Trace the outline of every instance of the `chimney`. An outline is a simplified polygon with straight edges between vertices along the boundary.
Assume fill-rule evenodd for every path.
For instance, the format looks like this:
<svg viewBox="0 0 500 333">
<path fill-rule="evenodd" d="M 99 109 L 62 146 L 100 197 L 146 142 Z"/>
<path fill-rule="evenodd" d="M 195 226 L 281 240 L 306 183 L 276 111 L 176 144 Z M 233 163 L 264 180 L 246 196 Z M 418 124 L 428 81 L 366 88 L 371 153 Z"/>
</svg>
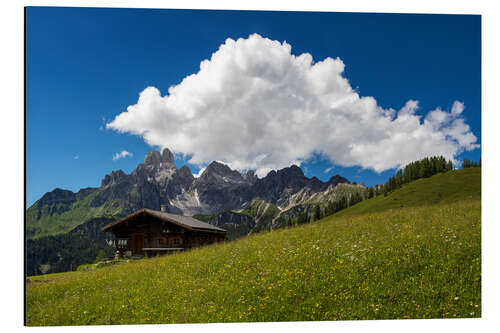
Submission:
<svg viewBox="0 0 500 333">
<path fill-rule="evenodd" d="M 167 205 L 166 204 L 162 204 L 161 207 L 161 212 L 167 212 Z"/>
</svg>

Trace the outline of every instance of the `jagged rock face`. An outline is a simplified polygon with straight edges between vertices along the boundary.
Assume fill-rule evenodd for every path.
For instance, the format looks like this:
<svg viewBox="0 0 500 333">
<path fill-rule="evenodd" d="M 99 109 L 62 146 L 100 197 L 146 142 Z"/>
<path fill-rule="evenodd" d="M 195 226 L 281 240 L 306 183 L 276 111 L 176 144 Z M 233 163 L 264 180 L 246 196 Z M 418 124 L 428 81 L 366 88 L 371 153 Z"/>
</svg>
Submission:
<svg viewBox="0 0 500 333">
<path fill-rule="evenodd" d="M 121 169 L 116 171 L 112 171 L 111 174 L 106 175 L 101 182 L 101 187 L 104 187 L 112 185 L 117 184 L 124 181 L 127 177 L 127 175 Z"/>
<path fill-rule="evenodd" d="M 162 153 L 162 162 L 166 164 L 166 165 L 170 165 L 171 167 L 176 168 L 175 163 L 174 154 L 167 148 L 165 148 Z"/>
<path fill-rule="evenodd" d="M 174 160 L 174 156 L 172 152 L 166 148 L 161 153 L 155 150 L 149 152 L 146 156 L 144 163 L 139 164 L 137 168 L 131 174 L 134 179 L 134 182 L 139 183 L 150 182 L 155 181 L 166 186 L 176 172 L 176 166 Z"/>
<path fill-rule="evenodd" d="M 94 197 L 90 203 L 92 207 L 97 207 L 104 204 L 107 200 L 118 200 L 121 206 L 125 207 L 124 211 L 129 213 L 142 208 L 159 209 L 161 204 L 167 204 L 171 213 L 182 213 L 182 210 L 175 206 L 170 204 L 170 199 L 175 198 L 187 192 L 195 179 L 187 165 L 177 170 L 173 153 L 168 149 L 164 149 L 162 153 L 154 150 L 150 152 L 146 155 L 144 163 L 139 164 L 130 175 L 126 175 L 122 170 L 114 171 L 110 174 L 105 176 L 101 183 L 100 193 Z"/>
<path fill-rule="evenodd" d="M 283 198 L 283 196 L 287 197 L 296 192 L 307 185 L 309 180 L 298 166 L 293 165 L 293 166 L 276 171 L 269 172 L 267 176 L 256 181 L 253 187 L 254 192 L 261 198 L 271 203 L 279 205 Z"/>
<path fill-rule="evenodd" d="M 146 155 L 146 156 L 144 164 L 151 166 L 158 167 L 160 164 L 162 160 L 162 156 L 159 151 L 154 150 L 150 152 Z"/>
<path fill-rule="evenodd" d="M 251 199 L 251 194 L 252 178 L 248 179 L 241 175 L 238 171 L 230 169 L 227 165 L 217 162 L 212 162 L 204 171 L 200 177 L 194 181 L 190 189 L 193 192 L 197 193 L 199 200 L 211 207 L 212 212 L 216 212 L 235 208 L 240 206 Z"/>
<path fill-rule="evenodd" d="M 217 183 L 223 186 L 230 186 L 236 184 L 249 184 L 251 183 L 236 170 L 231 170 L 227 165 L 214 161 L 206 168 L 198 180 L 198 183 L 209 183 L 213 184 Z"/>
<path fill-rule="evenodd" d="M 164 197 L 166 202 L 168 198 L 172 198 L 188 191 L 191 185 L 195 179 L 190 170 L 186 165 L 181 168 L 176 170 L 169 182 L 165 184 L 161 184 L 160 188 L 161 188 L 162 197 Z"/>
<path fill-rule="evenodd" d="M 156 171 L 168 169 L 176 169 L 173 153 L 169 149 L 165 148 L 161 154 L 158 151 L 154 150 L 148 153 L 146 156 L 144 164 L 148 169 L 152 171 Z"/>
</svg>

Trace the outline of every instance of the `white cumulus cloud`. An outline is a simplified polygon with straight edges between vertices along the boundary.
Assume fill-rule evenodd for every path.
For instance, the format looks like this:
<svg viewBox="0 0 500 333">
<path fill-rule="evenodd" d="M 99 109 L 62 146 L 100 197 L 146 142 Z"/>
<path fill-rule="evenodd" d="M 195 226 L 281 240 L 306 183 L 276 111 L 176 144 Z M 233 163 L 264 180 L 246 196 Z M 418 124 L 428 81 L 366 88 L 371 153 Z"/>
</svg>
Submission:
<svg viewBox="0 0 500 333">
<path fill-rule="evenodd" d="M 133 154 L 125 150 L 121 150 L 123 151 L 114 154 L 112 158 L 113 161 L 115 161 L 122 158 L 128 157 L 132 157 L 133 155 Z"/>
<path fill-rule="evenodd" d="M 199 72 L 185 77 L 180 84 L 171 87 L 163 97 L 157 88 L 149 87 L 140 93 L 137 104 L 130 106 L 106 125 L 108 129 L 140 136 L 150 145 L 167 148 L 190 157 L 189 163 L 202 166 L 214 160 L 221 160 L 238 170 L 255 169 L 260 177 L 269 171 L 302 162 L 319 153 L 340 166 L 359 166 L 380 172 L 426 156 L 441 155 L 453 160 L 460 152 L 477 148 L 477 140 L 462 116 L 464 104 L 456 100 L 449 111 L 438 108 L 427 113 L 425 117 L 416 114 L 418 101 L 410 100 L 399 110 L 381 108 L 373 97 L 361 97 L 343 75 L 345 65 L 340 58 L 327 58 L 316 63 L 310 54 L 293 55 L 289 43 L 274 41 L 254 34 L 245 39 L 227 39 L 210 58 L 201 62 Z"/>
</svg>

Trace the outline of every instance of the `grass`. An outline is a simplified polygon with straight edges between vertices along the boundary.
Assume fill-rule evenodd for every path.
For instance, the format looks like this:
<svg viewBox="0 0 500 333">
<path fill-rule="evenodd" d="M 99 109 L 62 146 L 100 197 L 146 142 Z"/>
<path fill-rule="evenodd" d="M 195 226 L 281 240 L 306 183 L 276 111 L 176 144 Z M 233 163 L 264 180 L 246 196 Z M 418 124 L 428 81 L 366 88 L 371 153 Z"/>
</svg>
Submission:
<svg viewBox="0 0 500 333">
<path fill-rule="evenodd" d="M 27 324 L 31 326 L 49 325 L 125 324 L 327 320 L 481 317 L 481 197 L 475 194 L 480 183 L 480 172 L 465 170 L 452 175 L 439 175 L 416 183 L 421 192 L 413 192 L 412 183 L 386 197 L 371 199 L 380 201 L 370 213 L 365 212 L 368 200 L 331 217 L 309 224 L 251 236 L 233 242 L 215 245 L 169 256 L 142 260 L 92 271 L 64 273 L 27 278 Z M 442 184 L 443 195 L 452 195 L 455 199 L 428 202 L 437 182 Z M 463 185 L 451 194 L 456 177 L 473 182 L 474 186 Z M 405 205 L 395 210 L 391 198 L 396 198 Z M 413 200 L 421 201 L 421 206 L 408 206 Z M 380 205 L 386 205 L 384 211 L 376 211 Z"/>
</svg>

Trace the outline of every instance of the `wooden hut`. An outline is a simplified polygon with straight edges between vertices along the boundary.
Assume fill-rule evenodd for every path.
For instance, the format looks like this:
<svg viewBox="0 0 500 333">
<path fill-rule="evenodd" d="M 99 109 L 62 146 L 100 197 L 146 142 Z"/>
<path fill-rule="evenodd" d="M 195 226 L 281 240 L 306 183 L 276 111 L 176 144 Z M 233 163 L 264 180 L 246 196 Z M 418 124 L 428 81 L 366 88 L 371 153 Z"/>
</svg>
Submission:
<svg viewBox="0 0 500 333">
<path fill-rule="evenodd" d="M 145 255 L 165 254 L 173 251 L 180 251 L 191 248 L 210 244 L 226 240 L 226 230 L 216 227 L 212 225 L 195 219 L 191 217 L 167 213 L 162 205 L 162 211 L 158 211 L 149 209 L 142 209 L 117 221 L 107 225 L 102 228 L 102 232 L 109 232 L 115 234 L 115 244 L 116 250 L 119 254 L 128 256 Z"/>
</svg>

